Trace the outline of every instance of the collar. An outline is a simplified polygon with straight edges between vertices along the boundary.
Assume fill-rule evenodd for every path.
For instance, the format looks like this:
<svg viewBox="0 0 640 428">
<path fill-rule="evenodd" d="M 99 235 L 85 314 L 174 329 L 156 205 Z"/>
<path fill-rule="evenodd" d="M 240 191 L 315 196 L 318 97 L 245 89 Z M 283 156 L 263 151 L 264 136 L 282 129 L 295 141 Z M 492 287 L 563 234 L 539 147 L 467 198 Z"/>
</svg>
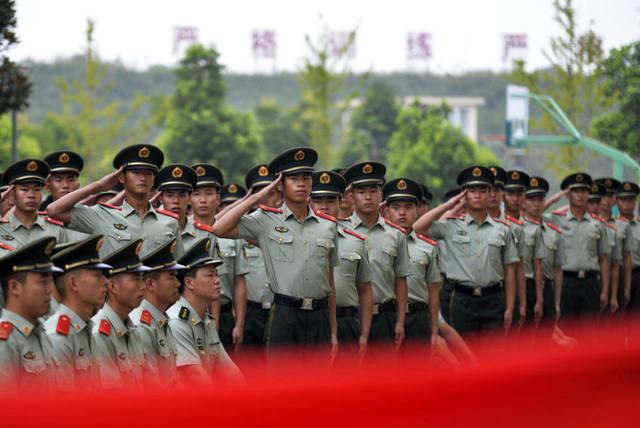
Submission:
<svg viewBox="0 0 640 428">
<path fill-rule="evenodd" d="M 368 227 L 358 215 L 355 211 L 351 217 L 351 221 L 354 229 L 362 225 L 365 227 Z M 371 229 L 377 225 L 378 225 L 384 229 L 386 229 L 387 225 L 387 224 L 384 220 L 380 214 L 379 213 L 376 221 Z"/>
<path fill-rule="evenodd" d="M 12 232 L 22 227 L 28 229 L 15 215 L 13 212 L 9 219 L 9 223 Z M 45 230 L 45 216 L 43 215 L 37 214 L 36 219 L 32 226 L 36 225 Z"/>
<path fill-rule="evenodd" d="M 571 210 L 569 208 L 566 213 L 567 220 L 574 220 L 578 221 L 578 220 L 573 214 Z M 590 214 L 585 210 L 582 220 L 579 221 L 591 221 L 592 218 Z"/>
<path fill-rule="evenodd" d="M 122 208 L 122 212 L 125 217 L 129 216 L 131 214 L 136 213 L 139 215 L 141 214 L 129 204 L 125 198 L 124 200 L 121 207 Z M 155 210 L 149 202 L 147 208 L 147 214 L 145 215 L 151 214 L 154 216 L 158 216 Z"/>
<path fill-rule="evenodd" d="M 189 320 L 191 324 L 196 325 L 202 322 L 204 321 L 202 320 L 194 308 L 189 302 L 187 299 L 182 296 L 181 296 L 179 300 L 179 304 L 183 307 L 187 308 L 189 311 Z M 205 312 L 205 318 L 209 319 L 207 318 L 208 313 L 206 313 Z"/>
<path fill-rule="evenodd" d="M 195 222 L 191 219 L 187 218 L 187 219 L 184 230 L 181 232 L 181 236 L 188 235 L 195 237 L 196 233 L 194 223 Z"/>
<path fill-rule="evenodd" d="M 35 326 L 24 318 L 16 313 L 8 310 L 5 307 L 2 311 L 2 319 L 11 323 L 19 331 L 24 335 L 22 336 L 28 337 L 34 330 L 38 330 L 40 332 L 44 332 L 44 328 L 40 321 L 37 321 Z"/>
<path fill-rule="evenodd" d="M 280 209 L 284 212 L 283 213 L 285 220 L 287 220 L 292 216 L 297 219 L 295 215 L 285 202 Z M 319 222 L 318 218 L 308 205 L 307 206 L 307 213 L 303 222 L 310 218 L 314 218 L 317 222 Z"/>
<path fill-rule="evenodd" d="M 493 226 L 496 225 L 494 221 L 488 213 L 486 213 L 486 217 L 484 219 L 479 225 L 483 224 L 488 223 Z M 467 213 L 464 218 L 465 223 L 468 225 L 476 222 L 474 218 L 468 213 Z M 504 218 L 504 213 L 502 213 L 500 218 Z"/>
<path fill-rule="evenodd" d="M 115 332 L 116 336 L 120 337 L 127 333 L 135 327 L 128 317 L 123 322 L 111 307 L 106 303 L 105 303 L 102 309 L 103 316 L 109 321 L 113 328 L 112 333 Z"/>
<path fill-rule="evenodd" d="M 161 311 L 146 299 L 143 299 L 141 303 L 141 308 L 150 312 L 152 317 L 152 321 L 156 324 L 161 327 L 165 327 L 168 323 L 168 317 L 165 313 Z"/>
<path fill-rule="evenodd" d="M 87 327 L 89 332 L 91 331 L 93 326 L 93 322 L 89 319 L 89 321 L 85 323 L 74 311 L 64 304 L 60 304 L 58 311 L 61 315 L 67 315 L 70 319 L 70 324 L 74 329 L 77 334 Z"/>
</svg>

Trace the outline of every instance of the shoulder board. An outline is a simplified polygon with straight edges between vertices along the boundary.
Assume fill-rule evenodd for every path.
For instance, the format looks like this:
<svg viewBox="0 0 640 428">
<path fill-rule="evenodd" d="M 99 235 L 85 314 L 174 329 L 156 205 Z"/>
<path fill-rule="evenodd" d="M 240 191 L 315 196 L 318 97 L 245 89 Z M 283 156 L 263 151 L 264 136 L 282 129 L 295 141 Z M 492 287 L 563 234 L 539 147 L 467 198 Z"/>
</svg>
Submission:
<svg viewBox="0 0 640 428">
<path fill-rule="evenodd" d="M 445 217 L 448 219 L 457 220 L 463 219 L 461 217 L 457 216 L 449 216 Z"/>
<path fill-rule="evenodd" d="M 161 210 L 156 210 L 158 213 L 172 217 L 176 219 L 179 219 L 179 217 L 178 215 L 167 211 Z"/>
<path fill-rule="evenodd" d="M 422 240 L 434 246 L 437 246 L 437 242 L 426 237 L 420 234 L 416 234 L 417 237 Z"/>
<path fill-rule="evenodd" d="M 2 242 L 0 242 L 0 248 L 7 249 L 5 250 L 15 251 L 15 248 L 8 245 Z"/>
<path fill-rule="evenodd" d="M 61 315 L 58 320 L 58 322 L 56 328 L 56 332 L 64 335 L 67 336 L 69 331 L 70 322 L 70 318 L 66 315 Z"/>
<path fill-rule="evenodd" d="M 360 239 L 364 241 L 367 239 L 363 236 L 354 232 L 349 229 L 345 228 L 343 228 L 343 231 L 348 234 Z"/>
<path fill-rule="evenodd" d="M 333 222 L 337 222 L 337 219 L 334 217 L 326 214 L 319 211 L 315 211 L 314 209 L 314 213 L 319 217 L 329 220 Z"/>
<path fill-rule="evenodd" d="M 60 221 L 52 219 L 48 217 L 45 217 L 45 220 L 50 223 L 60 226 L 64 227 L 64 223 Z"/>
<path fill-rule="evenodd" d="M 37 214 L 40 215 L 45 215 L 48 213 L 45 211 L 37 211 Z"/>
<path fill-rule="evenodd" d="M 559 211 L 555 210 L 554 210 L 552 211 L 551 212 L 551 213 L 557 215 L 561 215 L 566 216 L 566 212 Z"/>
<path fill-rule="evenodd" d="M 147 310 L 143 310 L 141 314 L 140 321 L 148 325 L 151 325 L 152 318 L 151 313 Z"/>
<path fill-rule="evenodd" d="M 259 208 L 264 211 L 276 213 L 280 213 L 279 214 L 283 213 L 283 211 L 279 209 L 274 208 L 262 205 L 259 205 Z"/>
<path fill-rule="evenodd" d="M 534 224 L 540 225 L 541 223 L 535 220 L 531 219 L 527 217 L 524 217 L 524 221 L 525 220 Z"/>
<path fill-rule="evenodd" d="M 616 231 L 619 229 L 616 226 L 604 221 L 603 221 L 605 225 L 614 230 Z"/>
<path fill-rule="evenodd" d="M 504 220 L 497 218 L 493 218 L 493 220 L 501 223 L 509 227 L 511 227 L 511 224 L 508 222 Z"/>
<path fill-rule="evenodd" d="M 546 224 L 551 228 L 557 232 L 561 234 L 562 233 L 563 233 L 562 229 L 548 222 Z"/>
<path fill-rule="evenodd" d="M 595 214 L 590 214 L 591 217 L 597 220 L 598 220 L 603 223 L 606 223 L 606 221 L 601 217 Z"/>
<path fill-rule="evenodd" d="M 4 340 L 8 339 L 13 328 L 13 326 L 10 322 L 6 321 L 5 321 L 1 323 L 0 324 L 0 340 Z"/>
<path fill-rule="evenodd" d="M 338 220 L 345 221 L 349 221 L 350 223 L 351 219 L 350 218 L 340 217 L 338 217 Z"/>
<path fill-rule="evenodd" d="M 7 219 L 0 219 L 0 223 L 9 223 L 9 220 Z"/>
<path fill-rule="evenodd" d="M 110 334 L 111 327 L 110 323 L 106 320 L 102 319 L 104 320 L 101 320 L 99 328 L 99 332 L 104 334 L 107 336 L 111 335 Z"/>
<path fill-rule="evenodd" d="M 399 226 L 393 223 L 389 220 L 388 219 L 383 217 L 384 221 L 389 225 L 399 230 L 403 233 L 406 234 L 406 230 Z"/>
<path fill-rule="evenodd" d="M 180 310 L 179 314 L 179 318 L 186 320 L 188 319 L 190 314 L 190 310 L 188 308 L 184 307 L 183 306 Z"/>
<path fill-rule="evenodd" d="M 198 222 L 194 222 L 194 227 L 203 230 L 213 233 L 212 227 L 208 225 Z"/>
<path fill-rule="evenodd" d="M 513 217 L 506 215 L 505 214 L 505 219 L 519 225 L 523 225 L 523 222 Z"/>
<path fill-rule="evenodd" d="M 114 206 L 103 202 L 99 202 L 99 204 L 103 206 L 111 209 L 115 209 L 120 211 L 123 209 L 120 207 Z"/>
<path fill-rule="evenodd" d="M 620 215 L 619 215 L 615 217 L 617 219 L 625 222 L 630 223 L 630 220 Z"/>
</svg>

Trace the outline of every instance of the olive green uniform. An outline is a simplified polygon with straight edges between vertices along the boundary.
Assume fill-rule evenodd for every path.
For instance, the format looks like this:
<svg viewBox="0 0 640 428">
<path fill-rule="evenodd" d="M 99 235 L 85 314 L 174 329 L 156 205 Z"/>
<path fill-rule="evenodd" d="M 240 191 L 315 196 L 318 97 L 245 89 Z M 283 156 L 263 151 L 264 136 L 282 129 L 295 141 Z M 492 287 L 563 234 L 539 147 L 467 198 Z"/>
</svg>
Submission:
<svg viewBox="0 0 640 428">
<path fill-rule="evenodd" d="M 544 281 L 543 294 L 543 318 L 550 319 L 554 319 L 556 312 L 555 283 L 555 268 L 562 266 L 566 263 L 566 254 L 562 237 L 562 230 L 556 226 L 549 223 L 542 222 L 540 226 L 542 233 L 544 243 L 547 249 L 547 253 L 545 257 L 542 261 L 542 268 Z"/>
<path fill-rule="evenodd" d="M 195 222 L 187 217 L 186 225 L 183 231 L 182 229 L 181 235 L 182 243 L 185 251 L 202 239 L 207 238 L 211 240 L 210 256 L 217 260 L 219 257 L 216 250 L 217 246 L 217 239 L 212 231 L 211 226 L 206 225 L 199 222 Z"/>
<path fill-rule="evenodd" d="M 534 308 L 536 301 L 536 290 L 534 277 L 533 260 L 542 260 L 546 257 L 547 251 L 542 234 L 542 230 L 539 223 L 525 217 L 522 220 L 524 247 L 523 260 L 526 282 L 526 317 L 531 320 L 534 316 Z M 543 305 L 544 303 L 544 288 L 543 289 Z M 544 275 L 542 281 L 544 286 Z"/>
<path fill-rule="evenodd" d="M 51 236 L 55 237 L 58 244 L 68 242 L 67 231 L 61 222 L 49 218 L 41 214 L 37 214 L 36 220 L 30 227 L 26 227 L 13 213 L 7 220 L 0 220 L 0 241 L 16 249 L 18 249 L 31 242 L 47 236 Z"/>
<path fill-rule="evenodd" d="M 221 291 L 220 306 L 220 313 L 218 323 L 218 327 L 220 338 L 224 346 L 228 347 L 233 345 L 232 331 L 235 325 L 233 314 L 234 282 L 236 276 L 245 275 L 247 271 L 243 264 L 236 262 L 238 254 L 242 254 L 242 244 L 244 240 L 218 238 L 218 244 L 220 253 L 216 256 L 211 256 L 215 259 L 222 258 L 223 264 L 218 267 L 218 277 L 220 280 Z"/>
<path fill-rule="evenodd" d="M 613 216 L 606 222 L 615 227 L 615 229 L 607 228 L 615 235 L 614 244 L 614 249 L 612 253 L 615 260 L 618 260 L 620 271 L 617 293 L 617 299 L 621 308 L 624 301 L 624 289 L 625 285 L 624 281 L 623 260 L 624 253 L 633 253 L 635 245 L 630 222 L 622 216 Z"/>
<path fill-rule="evenodd" d="M 638 310 L 640 307 L 640 218 L 634 218 L 629 223 L 632 236 L 632 275 L 630 295 L 630 300 L 628 306 L 631 310 Z M 618 302 L 622 304 L 623 300 Z"/>
</svg>

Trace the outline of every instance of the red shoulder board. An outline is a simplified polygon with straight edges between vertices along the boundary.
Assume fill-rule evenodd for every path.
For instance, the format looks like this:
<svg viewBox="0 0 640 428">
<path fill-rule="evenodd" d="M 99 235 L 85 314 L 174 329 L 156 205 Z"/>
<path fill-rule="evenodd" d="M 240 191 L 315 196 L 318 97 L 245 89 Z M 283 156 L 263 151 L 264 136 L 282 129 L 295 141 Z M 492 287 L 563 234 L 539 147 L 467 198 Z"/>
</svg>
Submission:
<svg viewBox="0 0 640 428">
<path fill-rule="evenodd" d="M 7 219 L 0 219 L 0 223 L 9 223 L 9 220 Z"/>
<path fill-rule="evenodd" d="M 178 215 L 167 211 L 161 210 L 156 210 L 156 212 L 172 217 L 176 219 L 179 219 L 179 217 Z"/>
<path fill-rule="evenodd" d="M 524 220 L 525 220 L 532 223 L 539 225 L 541 224 L 541 223 L 535 220 L 525 217 L 524 216 Z"/>
<path fill-rule="evenodd" d="M 389 220 L 388 219 L 383 217 L 384 221 L 389 225 L 399 230 L 405 234 L 406 234 L 406 230 L 399 226 L 393 223 Z"/>
<path fill-rule="evenodd" d="M 367 239 L 363 236 L 354 232 L 349 229 L 345 228 L 343 228 L 343 230 L 344 232 L 360 239 L 364 241 Z"/>
<path fill-rule="evenodd" d="M 315 211 L 314 209 L 314 213 L 319 217 L 329 220 L 333 222 L 337 222 L 336 218 L 332 216 L 326 214 L 319 211 Z"/>
<path fill-rule="evenodd" d="M 605 221 L 603 221 L 605 225 L 616 231 L 619 229 L 615 226 Z"/>
<path fill-rule="evenodd" d="M 420 234 L 416 234 L 417 237 L 422 240 L 434 246 L 437 246 L 437 242 L 426 237 Z"/>
<path fill-rule="evenodd" d="M 5 250 L 15 251 L 15 248 L 12 247 L 4 243 L 0 242 L 0 248 L 7 249 Z"/>
<path fill-rule="evenodd" d="M 110 335 L 111 326 L 109 322 L 108 321 L 103 319 L 104 320 L 101 320 L 99 328 L 99 332 L 104 334 L 108 336 Z"/>
<path fill-rule="evenodd" d="M 511 227 L 511 224 L 508 222 L 504 220 L 497 218 L 493 218 L 493 220 L 499 222 L 508 226 L 509 227 Z"/>
<path fill-rule="evenodd" d="M 148 324 L 146 325 L 151 325 L 152 317 L 150 312 L 146 310 L 143 310 L 141 314 L 140 321 L 141 322 Z"/>
<path fill-rule="evenodd" d="M 276 213 L 280 213 L 279 214 L 283 213 L 283 211 L 279 209 L 274 208 L 262 205 L 259 205 L 259 208 L 264 211 Z"/>
<path fill-rule="evenodd" d="M 338 220 L 346 221 L 350 221 L 350 218 L 338 217 Z"/>
<path fill-rule="evenodd" d="M 563 233 L 562 229 L 548 222 L 546 224 L 551 228 L 557 232 L 559 233 Z"/>
<path fill-rule="evenodd" d="M 4 340 L 8 339 L 9 336 L 13 328 L 13 326 L 10 322 L 6 321 L 0 323 L 0 339 Z"/>
<path fill-rule="evenodd" d="M 601 217 L 595 214 L 590 214 L 591 217 L 604 223 L 606 223 L 606 221 Z"/>
<path fill-rule="evenodd" d="M 194 222 L 194 227 L 203 230 L 213 233 L 212 227 L 202 223 L 198 222 Z"/>
<path fill-rule="evenodd" d="M 47 214 L 46 211 L 37 211 L 37 214 L 40 215 L 45 215 Z"/>
<path fill-rule="evenodd" d="M 60 221 L 52 219 L 48 217 L 46 217 L 45 220 L 50 223 L 64 227 L 64 223 Z"/>
<path fill-rule="evenodd" d="M 66 315 L 63 315 L 59 317 L 59 318 L 56 329 L 56 332 L 64 335 L 67 336 L 69 331 L 70 322 L 70 318 Z"/>
<path fill-rule="evenodd" d="M 120 207 L 114 206 L 103 202 L 99 202 L 99 204 L 105 207 L 118 210 L 120 211 L 123 209 Z"/>
<path fill-rule="evenodd" d="M 506 215 L 505 214 L 505 219 L 519 225 L 523 225 L 523 222 L 513 217 Z"/>
<path fill-rule="evenodd" d="M 620 215 L 619 215 L 615 217 L 617 219 L 625 222 L 630 223 L 630 220 Z"/>
<path fill-rule="evenodd" d="M 566 216 L 566 212 L 559 211 L 555 210 L 551 211 L 552 213 L 553 214 Z"/>
</svg>

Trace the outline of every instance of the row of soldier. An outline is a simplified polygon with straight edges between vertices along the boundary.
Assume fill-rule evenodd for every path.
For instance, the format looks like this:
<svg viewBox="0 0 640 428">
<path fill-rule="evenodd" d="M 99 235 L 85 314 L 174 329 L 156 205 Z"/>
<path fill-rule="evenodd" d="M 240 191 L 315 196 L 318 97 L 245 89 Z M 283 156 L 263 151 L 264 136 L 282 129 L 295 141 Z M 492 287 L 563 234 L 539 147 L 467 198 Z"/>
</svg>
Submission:
<svg viewBox="0 0 640 428">
<path fill-rule="evenodd" d="M 562 192 L 545 201 L 549 186 L 543 177 L 530 177 L 524 172 L 474 166 L 459 172 L 457 189 L 444 204 L 429 211 L 427 188 L 405 177 L 385 182 L 385 166 L 375 162 L 363 162 L 341 171 L 313 171 L 318 155 L 310 148 L 296 148 L 248 171 L 245 182 L 249 192 L 233 182 L 224 186 L 221 170 L 208 164 L 163 166 L 163 152 L 150 144 L 125 147 L 114 159 L 115 172 L 78 190 L 77 180 L 83 162 L 77 154 L 59 151 L 42 160 L 28 159 L 10 166 L 3 174 L 3 203 L 11 198 L 14 206 L 0 225 L 2 289 L 7 302 L 0 326 L 0 357 L 4 365 L 13 365 L 4 377 L 32 382 L 51 363 L 58 368 L 58 382 L 68 388 L 100 384 L 105 388 L 141 384 L 202 382 L 216 373 L 240 378 L 239 370 L 224 349 L 254 347 L 302 349 L 307 345 L 327 346 L 327 357 L 350 352 L 364 356 L 370 343 L 399 348 L 406 342 L 436 349 L 445 358 L 473 361 L 474 357 L 463 339 L 478 331 L 509 330 L 513 320 L 552 323 L 552 339 L 564 345 L 573 343 L 557 324 L 560 314 L 592 320 L 609 304 L 612 312 L 629 303 L 636 306 L 639 257 L 636 241 L 640 238 L 634 213 L 639 186 L 605 178 L 599 186 L 585 173 L 572 174 L 562 182 Z M 50 305 L 44 305 L 42 297 L 18 292 L 28 278 L 53 275 Z M 570 206 L 543 217 L 544 210 L 566 193 Z M 44 334 L 37 318 L 47 318 L 44 328 L 53 345 L 50 359 L 45 356 Z M 602 199 L 600 215 L 586 213 L 587 200 Z M 45 213 L 39 211 L 43 186 L 52 193 Z M 33 300 L 40 302 L 27 314 L 19 312 Z M 610 216 L 615 197 L 622 216 Z M 98 381 L 83 381 L 91 371 L 99 373 Z M 32 261 L 32 257 L 50 257 L 50 262 Z M 50 237 L 59 240 L 54 249 Z"/>
</svg>

